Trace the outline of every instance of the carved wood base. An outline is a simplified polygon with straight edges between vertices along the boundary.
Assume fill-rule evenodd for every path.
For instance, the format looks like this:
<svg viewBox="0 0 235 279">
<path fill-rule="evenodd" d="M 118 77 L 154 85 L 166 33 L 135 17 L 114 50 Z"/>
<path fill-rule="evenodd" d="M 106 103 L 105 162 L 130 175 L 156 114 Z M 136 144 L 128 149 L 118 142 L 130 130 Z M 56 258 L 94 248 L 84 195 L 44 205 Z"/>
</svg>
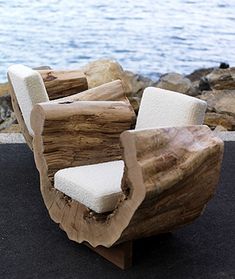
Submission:
<svg viewBox="0 0 235 279">
<path fill-rule="evenodd" d="M 95 248 L 90 245 L 91 244 L 85 243 L 84 244 L 92 250 L 106 259 L 123 270 L 131 267 L 132 265 L 132 241 L 128 241 L 108 248 L 102 246 L 98 246 Z"/>
</svg>

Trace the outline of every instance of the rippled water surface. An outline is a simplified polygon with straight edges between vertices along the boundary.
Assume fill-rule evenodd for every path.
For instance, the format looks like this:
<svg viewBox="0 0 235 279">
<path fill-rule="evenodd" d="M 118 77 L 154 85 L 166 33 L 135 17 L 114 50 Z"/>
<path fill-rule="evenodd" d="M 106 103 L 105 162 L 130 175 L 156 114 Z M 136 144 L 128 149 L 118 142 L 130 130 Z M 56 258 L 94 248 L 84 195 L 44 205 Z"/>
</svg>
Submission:
<svg viewBox="0 0 235 279">
<path fill-rule="evenodd" d="M 226 1 L 220 0 L 167 0 L 163 1 L 149 0 L 121 0 L 117 1 L 97 0 L 54 0 L 50 1 L 42 0 L 13 0 L 5 1 L 0 0 L 0 81 L 4 81 L 7 67 L 14 63 L 22 63 L 30 66 L 49 65 L 55 68 L 78 68 L 89 61 L 103 57 L 116 59 L 127 69 L 147 75 L 154 78 L 160 73 L 175 71 L 182 73 L 188 73 L 197 68 L 217 65 L 222 60 L 235 66 L 235 0 Z"/>
</svg>

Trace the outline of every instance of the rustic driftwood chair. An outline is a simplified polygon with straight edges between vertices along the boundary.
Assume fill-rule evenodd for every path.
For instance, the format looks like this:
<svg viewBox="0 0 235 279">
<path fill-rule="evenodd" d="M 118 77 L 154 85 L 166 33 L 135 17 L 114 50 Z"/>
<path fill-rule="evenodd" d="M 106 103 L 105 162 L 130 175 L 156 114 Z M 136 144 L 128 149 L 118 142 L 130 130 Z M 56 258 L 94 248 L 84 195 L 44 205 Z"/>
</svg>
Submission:
<svg viewBox="0 0 235 279">
<path fill-rule="evenodd" d="M 11 98 L 14 111 L 18 122 L 21 128 L 22 133 L 29 147 L 33 149 L 32 141 L 33 139 L 33 131 L 30 125 L 30 114 L 33 107 L 36 103 L 44 102 L 71 95 L 88 89 L 87 80 L 83 72 L 75 70 L 73 71 L 63 71 L 43 70 L 37 71 L 18 63 L 17 65 L 12 65 L 8 70 L 8 79 Z"/>
<path fill-rule="evenodd" d="M 35 161 L 39 171 L 42 196 L 51 217 L 66 233 L 70 239 L 85 244 L 121 268 L 125 268 L 131 265 L 132 255 L 132 240 L 171 231 L 191 222 L 201 215 L 209 199 L 213 196 L 218 182 L 223 151 L 223 142 L 214 136 L 208 127 L 202 125 L 206 106 L 204 102 L 185 95 L 156 88 L 147 88 L 144 92 L 135 128 L 131 130 L 135 122 L 135 114 L 124 94 L 121 81 L 114 82 L 67 97 L 53 101 L 36 104 L 31 112 L 31 125 L 34 137 L 33 142 Z"/>
</svg>

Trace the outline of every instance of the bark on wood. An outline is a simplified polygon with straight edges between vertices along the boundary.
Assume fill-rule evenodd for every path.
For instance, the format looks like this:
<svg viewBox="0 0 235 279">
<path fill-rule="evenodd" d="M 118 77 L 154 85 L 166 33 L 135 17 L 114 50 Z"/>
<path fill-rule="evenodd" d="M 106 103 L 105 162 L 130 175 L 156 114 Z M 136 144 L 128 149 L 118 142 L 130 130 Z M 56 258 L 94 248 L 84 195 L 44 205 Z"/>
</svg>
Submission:
<svg viewBox="0 0 235 279">
<path fill-rule="evenodd" d="M 88 89 L 87 79 L 82 71 L 75 70 L 67 71 L 42 70 L 38 70 L 38 71 L 41 75 L 43 80 L 50 100 L 53 100 L 61 97 L 65 97 L 74 94 L 84 91 Z"/>
<path fill-rule="evenodd" d="M 121 150 L 118 142 L 121 131 L 127 129 L 130 125 L 134 115 L 132 109 L 124 102 L 78 102 L 74 104 L 63 105 L 53 104 L 36 105 L 32 115 L 32 126 L 35 132 L 34 145 L 34 151 L 37 167 L 40 173 L 41 191 L 50 216 L 67 234 L 69 238 L 80 243 L 87 242 L 94 247 L 101 245 L 107 247 L 126 241 L 155 234 L 169 231 L 191 222 L 200 215 L 207 202 L 213 195 L 218 181 L 223 150 L 223 142 L 214 136 L 207 126 L 197 126 L 155 129 L 138 131 L 127 131 L 121 135 L 121 142 L 124 150 L 125 172 L 122 183 L 123 195 L 114 211 L 103 214 L 97 214 L 77 201 L 73 200 L 54 188 L 53 177 L 55 171 L 67 167 L 97 163 L 121 158 Z M 80 113 L 78 118 L 76 113 Z"/>
<path fill-rule="evenodd" d="M 85 241 L 105 255 L 107 251 L 99 246 L 107 247 L 131 240 L 173 230 L 191 222 L 200 215 L 209 199 L 213 196 L 219 177 L 223 151 L 223 142 L 214 136 L 207 126 L 197 126 L 153 129 L 138 131 L 128 131 L 133 123 L 135 116 L 132 108 L 123 93 L 121 81 L 116 81 L 109 84 L 78 94 L 35 106 L 32 113 L 31 122 L 35 135 L 33 144 L 36 164 L 40 174 L 40 186 L 44 201 L 51 217 L 67 234 L 69 238 L 80 243 Z M 116 160 L 122 158 L 125 163 L 125 171 L 122 181 L 123 195 L 114 211 L 103 214 L 97 214 L 77 201 L 73 200 L 54 188 L 53 179 L 54 174 L 57 170 L 69 167 Z M 32 139 L 26 127 L 11 85 L 11 92 L 13 107 L 28 145 L 32 147 Z M 123 156 L 120 144 L 120 134 L 125 131 L 121 136 L 121 144 L 123 148 Z M 105 103 L 99 100 L 110 100 Z M 63 92 L 59 96 L 65 96 Z"/>
<path fill-rule="evenodd" d="M 53 183 L 53 174 L 59 169 L 71 166 L 83 165 L 119 159 L 121 158 L 121 150 L 119 141 L 119 137 L 122 132 L 130 128 L 132 122 L 135 115 L 130 105 L 122 101 L 117 102 L 109 101 L 105 102 L 97 101 L 84 102 L 86 101 L 65 105 L 66 104 L 47 103 L 36 105 L 33 110 L 31 120 L 31 124 L 35 133 L 34 142 L 34 154 L 37 167 L 40 173 L 41 191 L 48 210 L 51 217 L 55 222 L 59 223 L 61 228 L 65 230 L 70 239 L 80 242 L 86 241 L 86 236 L 89 236 L 87 240 L 93 247 L 100 245 L 109 247 L 118 239 L 116 234 L 121 235 L 119 230 L 108 238 L 105 244 L 102 240 L 106 234 L 105 232 L 108 226 L 104 225 L 104 221 L 109 219 L 108 215 L 96 215 L 83 205 L 67 197 L 62 193 L 55 189 Z M 90 240 L 90 234 L 94 234 L 94 239 Z M 123 225 L 119 215 L 120 221 L 116 223 Z M 94 228 L 97 224 L 97 231 L 93 232 Z M 81 234 L 77 231 L 83 227 Z M 115 230 L 112 223 L 111 231 Z"/>
<path fill-rule="evenodd" d="M 44 79 L 45 84 L 49 98 L 54 101 L 50 102 L 61 103 L 68 103 L 76 101 L 82 101 L 84 100 L 91 101 L 95 100 L 100 101 L 111 101 L 122 100 L 128 102 L 124 94 L 122 83 L 120 80 L 113 81 L 95 88 L 90 89 L 83 92 L 78 91 L 82 90 L 82 86 L 78 88 L 81 78 L 77 78 L 72 79 L 74 73 L 68 72 L 63 76 L 63 72 L 59 72 L 58 77 L 50 82 L 48 80 L 46 81 L 48 73 L 52 73 L 54 75 L 54 71 L 52 72 L 47 70 L 45 71 L 39 71 Z M 26 142 L 31 150 L 33 150 L 33 137 L 31 136 L 25 123 L 11 82 L 9 75 L 8 76 L 9 85 L 9 89 L 11 96 L 12 106 L 18 122 L 20 126 L 21 130 Z M 71 91 L 67 90 L 68 86 L 73 86 L 73 82 L 75 85 L 71 89 Z M 68 95 L 74 91 L 76 94 L 72 95 Z M 52 88 L 52 81 L 54 81 L 54 88 Z M 53 99 L 57 96 L 62 98 L 57 99 Z M 84 81 L 84 88 L 87 89 Z M 62 88 L 67 89 L 62 91 Z"/>
<path fill-rule="evenodd" d="M 42 134 L 44 145 L 44 152 L 47 163 L 49 177 L 52 179 L 56 171 L 62 168 L 83 165 L 94 164 L 100 161 L 108 161 L 121 159 L 121 151 L 119 137 L 122 132 L 129 129 L 135 117 L 134 113 L 131 106 L 121 101 L 83 101 L 66 104 L 62 103 L 60 104 L 49 102 L 35 105 L 32 114 L 32 125 L 37 133 Z"/>
<path fill-rule="evenodd" d="M 60 103 L 64 102 L 85 101 L 123 101 L 128 102 L 128 100 L 125 95 L 124 92 L 123 85 L 121 81 L 122 80 L 116 80 L 99 86 L 94 88 L 92 88 L 83 92 L 66 97 L 55 100 L 52 102 Z"/>
<path fill-rule="evenodd" d="M 130 239 L 134 239 L 171 231 L 184 225 L 191 222 L 200 215 L 209 199 L 214 195 L 218 182 L 223 152 L 223 142 L 218 138 L 213 136 L 213 134 L 207 126 L 192 126 L 188 127 L 166 128 L 125 132 L 122 136 L 122 141 L 124 148 L 124 157 L 126 165 L 126 177 L 123 183 L 123 191 L 129 193 L 130 202 L 136 194 L 136 188 L 142 188 L 144 192 L 144 199 L 132 217 L 131 221 L 120 237 L 121 242 Z M 138 176 L 133 171 L 133 162 L 136 162 L 136 170 L 138 170 Z"/>
</svg>

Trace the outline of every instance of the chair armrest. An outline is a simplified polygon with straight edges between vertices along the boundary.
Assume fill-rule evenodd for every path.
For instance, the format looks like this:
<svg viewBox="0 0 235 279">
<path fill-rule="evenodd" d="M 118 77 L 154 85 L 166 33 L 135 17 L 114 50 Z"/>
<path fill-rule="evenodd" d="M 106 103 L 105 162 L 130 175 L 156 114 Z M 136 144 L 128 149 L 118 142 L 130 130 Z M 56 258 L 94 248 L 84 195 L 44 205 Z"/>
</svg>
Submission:
<svg viewBox="0 0 235 279">
<path fill-rule="evenodd" d="M 94 88 L 89 89 L 82 92 L 65 97 L 53 100 L 52 102 L 58 103 L 62 102 L 83 101 L 127 101 L 127 100 L 123 87 L 122 81 L 120 80 L 116 80 L 105 84 L 103 84 Z"/>
<path fill-rule="evenodd" d="M 81 102 L 63 103 L 58 103 L 48 102 L 35 105 L 31 114 L 31 125 L 35 135 L 33 141 L 34 151 L 36 162 L 43 162 L 47 164 L 48 174 L 52 178 L 57 170 L 69 167 L 92 164 L 119 159 L 121 158 L 121 151 L 119 137 L 122 132 L 129 129 L 135 117 L 133 110 L 130 104 L 122 101 L 79 101 Z"/>
<path fill-rule="evenodd" d="M 82 71 L 78 70 L 65 70 L 61 71 L 56 70 L 48 69 L 46 70 L 38 70 L 38 71 L 42 77 L 45 86 L 48 94 L 49 99 L 52 100 L 59 98 L 68 96 L 77 93 L 81 92 L 88 89 L 88 85 L 87 80 L 85 75 Z"/>
<path fill-rule="evenodd" d="M 178 127 L 156 128 L 124 131 L 121 136 L 121 142 L 124 149 L 124 158 L 126 165 L 127 171 L 132 169 L 134 164 L 140 168 L 142 179 L 147 192 L 156 191 L 160 194 L 171 186 L 170 180 L 174 180 L 174 183 L 193 172 L 196 169 L 204 162 L 208 155 L 214 154 L 216 156 L 221 159 L 223 148 L 223 141 L 214 135 L 212 131 L 205 125 L 196 125 L 194 126 Z"/>
<path fill-rule="evenodd" d="M 213 135 L 213 132 L 206 126 L 199 126 L 178 127 L 125 131 L 121 136 L 121 143 L 123 147 L 123 156 L 125 163 L 125 172 L 122 186 L 123 190 L 127 197 L 127 203 L 130 208 L 136 208 L 134 215 L 128 228 L 123 234 L 123 240 L 128 239 L 133 230 L 139 233 L 139 237 L 165 232 L 170 227 L 177 227 L 190 222 L 200 215 L 206 203 L 214 193 L 218 182 L 223 152 L 223 141 Z M 156 224 L 162 224 L 158 227 Z"/>
</svg>

